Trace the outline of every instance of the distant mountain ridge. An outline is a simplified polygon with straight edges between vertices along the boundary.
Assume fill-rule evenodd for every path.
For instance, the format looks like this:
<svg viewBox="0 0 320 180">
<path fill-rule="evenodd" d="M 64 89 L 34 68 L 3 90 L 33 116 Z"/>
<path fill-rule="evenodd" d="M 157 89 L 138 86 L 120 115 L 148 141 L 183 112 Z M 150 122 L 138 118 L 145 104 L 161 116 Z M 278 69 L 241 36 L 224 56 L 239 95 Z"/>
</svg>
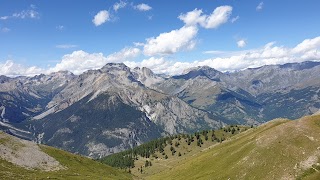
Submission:
<svg viewBox="0 0 320 180">
<path fill-rule="evenodd" d="M 79 75 L 75 75 L 67 71 L 54 73 L 46 75 L 42 74 L 32 77 L 18 77 L 12 78 L 0 76 L 0 128 L 9 133 L 21 137 L 61 148 L 73 152 L 95 157 L 100 157 L 132 147 L 160 136 L 179 133 L 190 133 L 203 129 L 218 128 L 226 124 L 259 124 L 278 117 L 294 119 L 317 112 L 320 108 L 320 62 L 304 62 L 279 65 L 272 65 L 230 73 L 223 73 L 207 66 L 194 68 L 181 75 L 169 77 L 165 77 L 155 74 L 148 68 L 137 68 L 131 69 L 122 63 L 109 63 L 97 70 L 90 70 Z"/>
</svg>

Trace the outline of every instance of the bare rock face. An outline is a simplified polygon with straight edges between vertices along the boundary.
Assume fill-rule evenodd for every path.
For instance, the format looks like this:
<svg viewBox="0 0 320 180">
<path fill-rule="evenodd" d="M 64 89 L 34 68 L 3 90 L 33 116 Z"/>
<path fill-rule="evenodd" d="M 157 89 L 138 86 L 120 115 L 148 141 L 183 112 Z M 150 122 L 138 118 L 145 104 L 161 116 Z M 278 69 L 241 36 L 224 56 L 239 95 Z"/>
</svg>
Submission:
<svg viewBox="0 0 320 180">
<path fill-rule="evenodd" d="M 138 67 L 137 67 L 133 69 L 132 72 L 136 79 L 140 81 L 143 84 L 148 87 L 152 87 L 153 85 L 158 84 L 164 81 L 165 79 L 162 77 L 155 74 L 149 69 L 145 67 L 140 68 Z"/>
<path fill-rule="evenodd" d="M 83 154 L 93 157 L 100 157 L 132 147 L 161 136 L 171 134 L 192 132 L 202 129 L 217 128 L 224 124 L 215 117 L 202 110 L 197 109 L 175 96 L 168 95 L 149 88 L 137 79 L 144 77 L 156 76 L 152 74 L 150 70 L 142 69 L 136 69 L 132 71 L 123 64 L 108 64 L 100 70 L 89 71 L 75 78 L 49 102 L 46 108 L 47 110 L 35 117 L 29 130 L 37 134 L 41 134 L 41 142 L 62 148 L 72 152 Z M 147 81 L 152 85 L 151 81 Z"/>
<path fill-rule="evenodd" d="M 48 102 L 64 88 L 74 77 L 72 73 L 64 71 L 57 72 L 47 75 L 42 74 L 32 77 L 25 77 L 7 78 L 0 80 L 0 104 L 2 112 L 0 119 L 3 121 L 17 123 L 24 121 L 37 115 L 43 112 Z"/>
<path fill-rule="evenodd" d="M 60 164 L 60 163 L 50 156 L 42 151 L 41 150 L 38 145 L 34 143 L 29 141 L 23 140 L 17 138 L 6 134 L 2 132 L 0 132 L 0 158 L 4 159 L 7 161 L 19 166 L 29 169 L 39 169 L 45 171 L 55 171 L 60 170 L 65 168 Z"/>
<path fill-rule="evenodd" d="M 265 66 L 257 68 L 248 69 L 230 74 L 230 76 L 226 76 L 222 79 L 230 86 L 236 86 L 243 89 L 252 94 L 257 96 L 264 93 L 268 93 L 276 91 L 282 92 L 287 90 L 288 92 L 292 89 L 302 89 L 311 86 L 318 86 L 319 88 L 320 82 L 319 83 L 320 74 L 318 73 L 320 70 L 320 62 L 303 62 L 301 63 L 292 63 L 281 65 L 273 65 Z"/>
<path fill-rule="evenodd" d="M 244 124 L 258 124 L 279 117 L 294 119 L 317 112 L 320 108 L 319 88 L 320 86 L 320 62 L 305 62 L 301 63 L 295 63 L 280 65 L 272 65 L 235 72 L 222 73 L 210 67 L 199 67 L 191 69 L 183 74 L 178 76 L 174 76 L 160 83 L 153 86 L 153 88 L 165 93 L 178 96 L 181 99 L 195 107 L 216 114 L 223 117 L 223 121 L 227 123 Z"/>
</svg>

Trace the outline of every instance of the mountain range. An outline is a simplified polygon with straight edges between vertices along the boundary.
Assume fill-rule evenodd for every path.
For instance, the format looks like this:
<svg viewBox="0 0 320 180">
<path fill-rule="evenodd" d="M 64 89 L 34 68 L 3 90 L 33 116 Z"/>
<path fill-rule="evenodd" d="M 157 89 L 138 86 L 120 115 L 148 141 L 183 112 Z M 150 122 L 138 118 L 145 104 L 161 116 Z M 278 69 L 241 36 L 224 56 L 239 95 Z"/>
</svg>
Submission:
<svg viewBox="0 0 320 180">
<path fill-rule="evenodd" d="M 204 129 L 216 129 L 228 124 L 242 124 L 247 125 L 260 124 L 279 117 L 293 119 L 318 112 L 320 108 L 320 62 L 313 62 L 294 63 L 281 65 L 271 65 L 234 72 L 221 72 L 206 66 L 193 68 L 180 75 L 166 77 L 155 74 L 148 68 L 136 68 L 132 69 L 121 63 L 109 63 L 100 69 L 87 71 L 79 75 L 75 75 L 70 72 L 63 71 L 45 75 L 43 74 L 32 77 L 12 77 L 0 76 L 0 129 L 10 134 L 26 139 L 60 148 L 72 152 L 96 158 L 124 150 L 162 136 L 180 133 L 190 133 Z"/>
</svg>

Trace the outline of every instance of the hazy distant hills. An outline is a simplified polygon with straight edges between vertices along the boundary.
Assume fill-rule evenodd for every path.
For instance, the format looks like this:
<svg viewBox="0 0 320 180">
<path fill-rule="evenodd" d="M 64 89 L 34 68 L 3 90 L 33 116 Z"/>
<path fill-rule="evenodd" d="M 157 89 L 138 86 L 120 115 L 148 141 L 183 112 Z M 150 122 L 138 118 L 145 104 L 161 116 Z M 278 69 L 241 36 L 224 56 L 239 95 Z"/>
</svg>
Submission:
<svg viewBox="0 0 320 180">
<path fill-rule="evenodd" d="M 320 62 L 304 62 L 291 64 L 266 66 L 230 73 L 223 73 L 209 67 L 200 67 L 189 70 L 181 75 L 165 78 L 155 74 L 147 68 L 139 68 L 131 69 L 123 64 L 111 63 L 98 70 L 91 70 L 79 75 L 75 75 L 69 72 L 61 72 L 31 77 L 18 77 L 12 78 L 0 76 L 0 96 L 1 128 L 7 132 L 15 135 L 68 150 L 74 152 L 95 157 L 104 156 L 142 143 L 166 134 L 188 133 L 203 129 L 210 129 L 219 127 L 225 124 L 258 124 L 279 117 L 294 119 L 299 117 L 317 112 L 320 108 Z"/>
</svg>

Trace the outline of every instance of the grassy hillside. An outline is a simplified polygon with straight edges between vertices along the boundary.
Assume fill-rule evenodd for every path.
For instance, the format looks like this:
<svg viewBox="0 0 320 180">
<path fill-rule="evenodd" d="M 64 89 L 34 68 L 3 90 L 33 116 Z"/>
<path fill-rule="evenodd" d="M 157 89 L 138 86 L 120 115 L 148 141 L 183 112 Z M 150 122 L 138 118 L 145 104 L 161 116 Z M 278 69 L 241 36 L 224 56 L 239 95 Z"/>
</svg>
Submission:
<svg viewBox="0 0 320 180">
<path fill-rule="evenodd" d="M 193 157 L 186 158 L 177 165 L 168 167 L 160 172 L 146 177 L 146 179 L 231 179 L 320 179 L 320 115 L 306 117 L 295 121 L 282 120 L 278 119 L 234 136 L 229 140 L 217 145 L 198 154 Z"/>
<path fill-rule="evenodd" d="M 40 145 L 40 149 L 48 155 L 52 157 L 60 163 L 64 167 L 60 170 L 48 171 L 44 171 L 36 168 L 32 169 L 23 167 L 9 162 L 0 156 L 0 179 L 65 179 L 132 179 L 131 175 L 121 170 L 116 169 L 111 167 L 81 156 L 76 155 L 57 149 L 47 146 Z M 26 147 L 23 144 L 15 140 L 17 138 L 2 134 L 2 138 L 0 138 L 0 155 L 6 155 L 6 150 L 9 149 L 12 144 L 11 142 L 15 142 L 13 149 L 19 151 L 19 147 L 20 148 Z M 26 152 L 25 156 L 32 156 L 32 151 Z"/>
<path fill-rule="evenodd" d="M 244 132 L 251 127 L 239 126 L 229 126 L 224 128 L 217 130 L 200 131 L 193 134 L 182 134 L 166 137 L 149 142 L 142 145 L 126 151 L 119 153 L 114 154 L 101 159 L 100 161 L 109 165 L 116 167 L 130 169 L 131 173 L 136 177 L 143 178 L 166 170 L 180 164 L 180 163 L 186 159 L 194 157 L 203 151 L 212 147 L 218 144 L 223 141 L 227 140 L 231 137 L 237 134 Z"/>
<path fill-rule="evenodd" d="M 203 131 L 195 133 L 191 135 L 178 135 L 164 138 L 147 143 L 131 150 L 109 156 L 100 161 L 123 168 L 130 169 L 132 175 L 123 170 L 114 168 L 81 156 L 71 154 L 51 147 L 40 145 L 39 150 L 52 157 L 59 162 L 62 168 L 52 171 L 46 171 L 35 168 L 29 169 L 19 166 L 9 162 L 4 158 L 0 158 L 0 179 L 130 179 L 134 178 L 139 179 L 217 179 L 297 179 L 317 180 L 320 179 L 320 115 L 314 115 L 293 121 L 282 119 L 277 119 L 257 127 L 252 128 L 241 126 L 231 126 L 213 131 Z M 17 156 L 20 154 L 11 154 L 29 146 L 26 142 L 0 132 L 0 157 Z M 128 158 L 133 160 L 133 163 L 127 163 Z"/>
</svg>

